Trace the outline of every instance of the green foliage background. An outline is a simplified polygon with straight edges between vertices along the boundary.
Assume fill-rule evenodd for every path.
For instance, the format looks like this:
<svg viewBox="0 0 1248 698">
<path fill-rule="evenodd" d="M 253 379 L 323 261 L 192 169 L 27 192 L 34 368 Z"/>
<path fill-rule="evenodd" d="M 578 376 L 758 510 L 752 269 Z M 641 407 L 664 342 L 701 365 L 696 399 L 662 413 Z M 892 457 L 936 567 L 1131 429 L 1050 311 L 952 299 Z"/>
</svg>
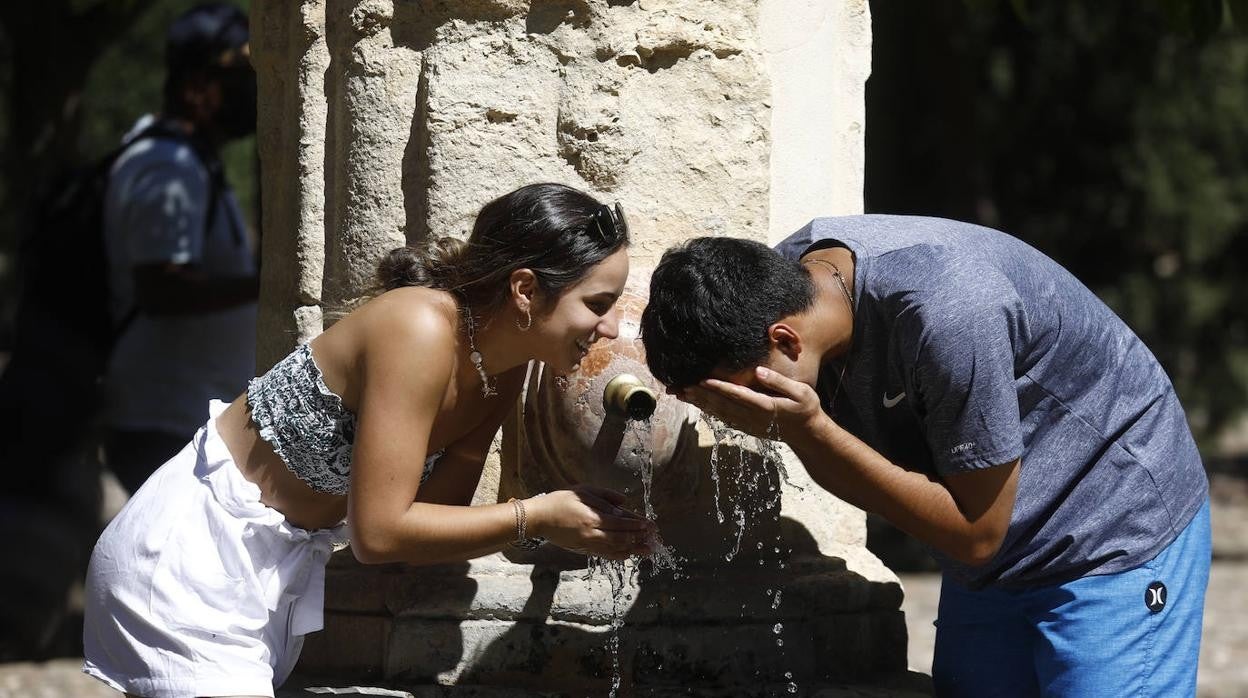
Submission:
<svg viewBox="0 0 1248 698">
<path fill-rule="evenodd" d="M 197 3 L 192 0 L 41 0 L 35 3 L 17 2 L 0 3 L 0 153 L 0 353 L 11 345 L 11 324 L 16 301 L 16 278 L 21 266 L 15 252 L 21 235 L 31 229 L 29 219 L 36 205 L 59 175 L 97 160 L 117 146 L 122 136 L 142 114 L 159 110 L 164 75 L 163 60 L 165 29 L 174 18 Z M 227 174 L 254 229 L 259 218 L 258 172 L 254 137 L 228 145 L 222 154 Z M 235 4 L 249 10 L 249 0 L 231 0 Z"/>
<path fill-rule="evenodd" d="M 141 15 L 132 29 L 119 37 L 102 53 L 90 72 L 82 97 L 82 107 L 85 114 L 79 138 L 79 150 L 85 157 L 94 157 L 107 152 L 116 146 L 121 135 L 144 113 L 159 110 L 163 80 L 163 40 L 165 29 L 174 18 L 197 3 L 193 0 L 162 0 Z M 257 168 L 254 136 L 227 144 L 222 154 L 228 178 L 253 225 L 257 222 Z M 249 9 L 249 0 L 238 0 L 232 4 Z"/>
<path fill-rule="evenodd" d="M 1205 446 L 1248 405 L 1248 307 L 1244 303 L 1248 246 L 1248 38 L 1231 23 L 1233 7 L 1217 2 L 1038 1 L 938 0 L 924 3 L 882 0 L 872 3 L 875 34 L 873 74 L 868 87 L 867 144 L 867 209 L 939 215 L 982 223 L 1020 236 L 1068 267 L 1127 321 L 1165 365 Z"/>
</svg>

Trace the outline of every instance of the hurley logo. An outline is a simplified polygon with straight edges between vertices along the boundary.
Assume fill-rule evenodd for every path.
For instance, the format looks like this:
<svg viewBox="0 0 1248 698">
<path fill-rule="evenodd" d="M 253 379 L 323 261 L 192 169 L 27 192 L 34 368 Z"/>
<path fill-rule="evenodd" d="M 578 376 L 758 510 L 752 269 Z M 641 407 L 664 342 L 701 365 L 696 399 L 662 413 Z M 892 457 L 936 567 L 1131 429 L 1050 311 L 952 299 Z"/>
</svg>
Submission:
<svg viewBox="0 0 1248 698">
<path fill-rule="evenodd" d="M 1167 591 L 1165 585 L 1159 581 L 1154 581 L 1145 589 L 1145 603 L 1147 608 L 1153 613 L 1158 613 L 1163 609 L 1166 603 Z"/>
</svg>

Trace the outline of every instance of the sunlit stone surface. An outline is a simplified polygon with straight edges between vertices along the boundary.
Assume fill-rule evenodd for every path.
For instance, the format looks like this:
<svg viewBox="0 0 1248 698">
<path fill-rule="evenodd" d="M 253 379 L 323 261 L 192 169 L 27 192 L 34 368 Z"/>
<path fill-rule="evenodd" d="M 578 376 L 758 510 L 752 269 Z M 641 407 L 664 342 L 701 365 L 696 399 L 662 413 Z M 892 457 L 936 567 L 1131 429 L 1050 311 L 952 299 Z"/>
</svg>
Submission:
<svg viewBox="0 0 1248 698">
<path fill-rule="evenodd" d="M 870 34 L 866 0 L 441 0 L 268 0 L 253 7 L 254 53 L 261 90 L 261 159 L 265 188 L 260 364 L 271 363 L 321 330 L 334 309 L 368 288 L 377 258 L 388 248 L 432 234 L 466 236 L 474 213 L 491 198 L 530 181 L 561 181 L 624 204 L 633 234 L 634 277 L 621 307 L 626 320 L 620 339 L 597 346 L 576 375 L 557 377 L 537 366 L 486 467 L 475 502 L 493 502 L 590 481 L 627 492 L 632 506 L 655 517 L 678 566 L 630 563 L 615 577 L 603 569 L 588 580 L 584 558 L 548 549 L 432 568 L 359 566 L 344 552 L 330 562 L 325 630 L 308 638 L 300 673 L 415 687 L 443 684 L 464 695 L 519 695 L 525 690 L 605 696 L 617 675 L 620 694 L 784 694 L 852 683 L 887 696 L 906 660 L 897 578 L 865 550 L 863 515 L 816 488 L 786 450 L 715 429 L 673 398 L 660 397 L 654 416 L 644 424 L 606 415 L 601 390 L 617 373 L 635 374 L 662 395 L 646 370 L 635 326 L 646 296 L 647 270 L 672 243 L 700 235 L 731 235 L 772 242 L 811 216 L 861 211 L 863 86 L 869 70 Z"/>
</svg>

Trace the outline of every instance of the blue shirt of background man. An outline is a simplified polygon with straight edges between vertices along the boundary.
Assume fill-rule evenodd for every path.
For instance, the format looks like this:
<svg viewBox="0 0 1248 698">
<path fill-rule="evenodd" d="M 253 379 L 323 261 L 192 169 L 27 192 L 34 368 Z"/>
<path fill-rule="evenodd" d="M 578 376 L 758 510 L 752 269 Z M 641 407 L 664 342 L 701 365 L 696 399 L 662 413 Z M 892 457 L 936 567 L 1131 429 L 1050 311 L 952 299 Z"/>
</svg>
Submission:
<svg viewBox="0 0 1248 698">
<path fill-rule="evenodd" d="M 1152 353 L 1110 309 L 1060 265 L 1021 241 L 989 228 L 936 218 L 872 215 L 816 219 L 775 248 L 788 259 L 797 259 L 813 248 L 841 245 L 855 257 L 853 341 L 838 391 L 841 363 L 823 370 L 818 388 L 835 420 L 899 466 L 940 475 L 991 467 L 1022 458 L 1016 498 L 1008 531 L 996 557 L 981 567 L 966 566 L 933 551 L 947 573 L 967 586 L 1030 586 L 1131 569 L 1150 560 L 1182 531 L 1208 496 L 1202 462 L 1171 383 Z"/>
</svg>

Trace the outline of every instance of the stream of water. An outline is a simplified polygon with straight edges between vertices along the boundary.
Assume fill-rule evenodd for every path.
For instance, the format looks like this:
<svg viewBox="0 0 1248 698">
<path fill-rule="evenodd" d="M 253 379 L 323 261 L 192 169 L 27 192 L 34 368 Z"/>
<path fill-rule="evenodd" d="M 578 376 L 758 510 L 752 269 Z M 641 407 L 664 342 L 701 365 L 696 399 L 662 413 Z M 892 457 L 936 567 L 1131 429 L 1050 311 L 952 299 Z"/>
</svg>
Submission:
<svg viewBox="0 0 1248 698">
<path fill-rule="evenodd" d="M 757 561 L 760 567 L 772 561 L 780 571 L 784 569 L 790 551 L 780 535 L 779 517 L 782 483 L 798 490 L 802 489 L 790 481 L 778 443 L 778 431 L 773 427 L 768 439 L 756 438 L 732 429 L 719 420 L 704 414 L 700 417 L 714 437 L 710 457 L 716 520 L 722 524 L 731 522 L 735 534 L 731 549 L 724 554 L 724 561 L 731 562 L 738 556 L 747 531 L 761 522 L 761 517 L 770 513 L 776 535 L 772 544 L 756 541 Z M 621 687 L 620 632 L 631 595 L 626 589 L 635 588 L 642 560 L 649 560 L 650 577 L 669 570 L 678 579 L 681 559 L 657 537 L 651 544 L 651 553 L 646 557 L 625 562 L 589 558 L 586 579 L 604 575 L 611 587 L 612 609 L 609 635 L 606 645 L 611 657 L 610 698 L 617 696 Z M 628 421 L 626 434 L 631 442 L 628 462 L 636 465 L 642 488 L 644 514 L 651 522 L 658 519 L 651 499 L 654 477 L 652 427 L 647 421 Z M 766 605 L 774 612 L 780 609 L 783 590 L 766 588 Z M 776 647 L 784 653 L 784 624 L 777 621 L 771 628 Z M 799 690 L 791 671 L 785 671 L 786 691 L 792 695 Z M 723 457 L 730 449 L 736 452 L 737 458 Z"/>
<path fill-rule="evenodd" d="M 725 561 L 732 561 L 738 554 L 747 528 L 759 523 L 762 516 L 770 512 L 775 533 L 774 543 L 770 547 L 762 540 L 755 542 L 758 566 L 767 565 L 770 551 L 778 571 L 787 566 L 785 561 L 791 551 L 783 541 L 779 524 L 782 483 L 797 490 L 803 489 L 790 480 L 779 445 L 779 429 L 773 422 L 768 431 L 768 438 L 758 438 L 733 429 L 715 417 L 702 413 L 699 418 L 711 432 L 713 439 L 710 457 L 711 476 L 714 483 L 716 515 L 721 524 L 727 520 L 720 500 L 727 500 L 731 506 L 731 519 L 736 528 L 734 546 L 724 556 Z M 779 610 L 783 590 L 767 588 L 765 592 L 771 611 Z M 784 652 L 783 623 L 779 621 L 772 626 L 776 646 Z M 786 671 L 787 691 L 795 694 L 798 688 L 791 671 Z M 735 448 L 737 455 L 735 464 L 726 462 L 722 451 L 727 448 Z M 722 492 L 721 485 L 724 481 L 736 484 L 736 491 L 726 494 Z M 731 467 L 732 472 L 723 472 Z"/>
</svg>

